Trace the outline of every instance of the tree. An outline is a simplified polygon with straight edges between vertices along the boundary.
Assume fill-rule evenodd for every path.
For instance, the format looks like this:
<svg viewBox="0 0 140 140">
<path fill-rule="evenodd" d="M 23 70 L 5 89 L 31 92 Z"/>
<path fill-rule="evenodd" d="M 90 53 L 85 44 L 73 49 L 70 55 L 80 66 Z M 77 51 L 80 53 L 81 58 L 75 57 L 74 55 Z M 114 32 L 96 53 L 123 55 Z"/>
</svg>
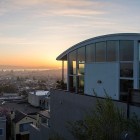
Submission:
<svg viewBox="0 0 140 140">
<path fill-rule="evenodd" d="M 67 88 L 66 82 L 65 84 L 64 81 L 61 80 L 59 81 L 60 80 L 56 81 L 56 88 L 66 90 Z"/>
</svg>

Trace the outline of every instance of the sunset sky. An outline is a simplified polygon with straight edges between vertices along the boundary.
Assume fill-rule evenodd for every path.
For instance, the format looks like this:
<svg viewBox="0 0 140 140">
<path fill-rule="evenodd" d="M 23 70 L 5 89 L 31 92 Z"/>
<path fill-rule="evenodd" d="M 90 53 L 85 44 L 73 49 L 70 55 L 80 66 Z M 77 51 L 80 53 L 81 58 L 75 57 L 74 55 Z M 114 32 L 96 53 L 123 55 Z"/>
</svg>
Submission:
<svg viewBox="0 0 140 140">
<path fill-rule="evenodd" d="M 100 35 L 108 34 L 112 33 L 129 32 L 140 32 L 140 0 L 0 0 L 0 65 L 13 65 L 18 66 L 55 68 L 60 67 L 60 63 L 55 60 L 58 55 L 71 46 L 77 43 L 86 39 Z"/>
</svg>

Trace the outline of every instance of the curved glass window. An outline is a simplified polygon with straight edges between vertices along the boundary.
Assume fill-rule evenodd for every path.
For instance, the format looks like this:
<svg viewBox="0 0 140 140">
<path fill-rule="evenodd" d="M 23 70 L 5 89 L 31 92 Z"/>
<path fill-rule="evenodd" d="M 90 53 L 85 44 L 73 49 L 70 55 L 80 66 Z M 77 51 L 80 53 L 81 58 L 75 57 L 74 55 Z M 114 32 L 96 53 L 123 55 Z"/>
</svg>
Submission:
<svg viewBox="0 0 140 140">
<path fill-rule="evenodd" d="M 106 60 L 106 42 L 98 42 L 100 43 L 96 43 L 96 62 L 105 62 Z"/>
<path fill-rule="evenodd" d="M 72 52 L 69 54 L 69 73 L 72 75 L 76 74 L 76 50 Z"/>
<path fill-rule="evenodd" d="M 84 75 L 84 70 L 85 64 L 79 64 L 78 69 L 78 75 Z"/>
<path fill-rule="evenodd" d="M 84 76 L 79 76 L 78 79 L 78 92 L 80 93 L 84 93 Z"/>
<path fill-rule="evenodd" d="M 78 49 L 78 58 L 77 56 L 78 63 L 84 63 L 85 61 L 85 47 L 82 47 Z"/>
<path fill-rule="evenodd" d="M 133 61 L 134 53 L 134 41 L 126 40 L 128 41 L 120 41 L 120 61 Z"/>
<path fill-rule="evenodd" d="M 139 79 L 140 77 L 140 41 L 138 42 L 139 48 Z"/>
<path fill-rule="evenodd" d="M 118 41 L 107 41 L 107 61 L 117 61 L 118 47 Z"/>
<path fill-rule="evenodd" d="M 91 45 L 87 45 L 86 48 L 86 62 L 94 62 L 95 60 L 95 44 L 89 44 Z"/>
</svg>

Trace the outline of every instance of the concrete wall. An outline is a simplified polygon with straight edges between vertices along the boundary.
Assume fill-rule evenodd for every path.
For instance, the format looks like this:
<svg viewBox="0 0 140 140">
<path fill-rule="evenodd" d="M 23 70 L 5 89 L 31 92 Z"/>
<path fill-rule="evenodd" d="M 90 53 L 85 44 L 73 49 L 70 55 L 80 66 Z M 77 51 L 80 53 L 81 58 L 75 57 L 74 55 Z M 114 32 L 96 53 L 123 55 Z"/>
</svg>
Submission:
<svg viewBox="0 0 140 140">
<path fill-rule="evenodd" d="M 40 96 L 37 96 L 34 94 L 29 93 L 28 96 L 28 102 L 32 105 L 36 107 L 40 106 L 39 105 Z"/>
<path fill-rule="evenodd" d="M 94 97 L 86 96 L 82 95 L 74 94 L 67 92 L 56 90 L 52 90 L 51 93 L 51 112 L 50 110 L 51 116 L 51 128 L 55 131 L 61 135 L 62 135 L 68 139 L 69 140 L 73 139 L 71 135 L 68 131 L 66 127 L 67 123 L 67 122 L 71 122 L 71 121 L 83 119 L 87 113 L 88 112 L 95 107 L 96 103 L 96 98 Z M 123 105 L 119 107 L 123 109 L 121 110 L 126 110 L 126 106 L 127 107 L 125 104 L 121 104 Z"/>
<path fill-rule="evenodd" d="M 38 128 L 34 125 L 31 124 L 29 128 L 30 134 L 30 140 L 48 140 L 50 135 L 50 129 L 47 127 L 43 125 L 40 125 L 40 128 Z"/>
<path fill-rule="evenodd" d="M 95 97 L 82 95 L 72 93 L 59 90 L 56 90 L 52 89 L 51 92 L 51 109 L 50 113 L 51 117 L 51 127 L 50 127 L 52 131 L 56 131 L 58 134 L 63 136 L 68 140 L 72 140 L 73 138 L 69 132 L 68 131 L 66 125 L 67 127 L 67 122 L 74 122 L 72 121 L 83 119 L 87 113 L 88 112 L 90 112 L 96 105 L 96 99 Z M 119 108 L 124 111 L 125 116 L 127 117 L 127 104 L 122 102 L 114 101 L 114 105 L 115 103 L 118 107 Z M 140 107 L 130 106 L 130 116 L 132 116 L 133 112 L 136 112 L 139 116 L 140 118 Z M 103 99 L 98 99 L 101 100 L 105 100 Z"/>
<path fill-rule="evenodd" d="M 3 129 L 3 134 L 4 135 L 0 136 L 0 140 L 6 140 L 6 118 L 4 117 L 0 117 L 0 129 Z"/>
</svg>

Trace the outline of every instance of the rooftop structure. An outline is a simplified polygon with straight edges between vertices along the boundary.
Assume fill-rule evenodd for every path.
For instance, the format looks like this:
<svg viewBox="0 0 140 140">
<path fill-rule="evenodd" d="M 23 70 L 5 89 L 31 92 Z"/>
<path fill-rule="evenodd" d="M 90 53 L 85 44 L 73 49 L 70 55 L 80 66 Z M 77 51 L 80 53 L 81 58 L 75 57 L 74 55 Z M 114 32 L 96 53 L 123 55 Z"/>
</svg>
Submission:
<svg viewBox="0 0 140 140">
<path fill-rule="evenodd" d="M 37 96 L 49 96 L 49 91 L 40 90 L 36 90 L 38 91 L 30 92 L 30 94 L 35 94 Z"/>
<path fill-rule="evenodd" d="M 42 103 L 42 99 L 45 99 L 45 97 L 49 97 L 50 96 L 50 92 L 48 91 L 35 91 L 33 92 L 29 92 L 28 97 L 28 102 L 32 105 L 36 107 L 40 107 Z"/>
</svg>

